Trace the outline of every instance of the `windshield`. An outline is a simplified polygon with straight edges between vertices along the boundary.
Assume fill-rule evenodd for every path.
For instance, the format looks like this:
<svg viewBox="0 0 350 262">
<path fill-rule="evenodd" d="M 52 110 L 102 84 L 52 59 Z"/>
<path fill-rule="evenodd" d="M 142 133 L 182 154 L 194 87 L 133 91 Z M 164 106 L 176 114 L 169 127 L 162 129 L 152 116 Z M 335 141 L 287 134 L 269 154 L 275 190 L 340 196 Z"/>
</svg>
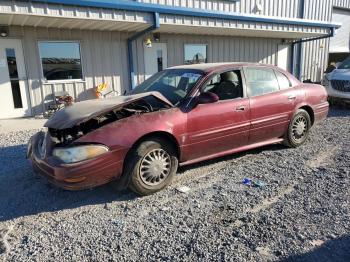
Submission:
<svg viewBox="0 0 350 262">
<path fill-rule="evenodd" d="M 132 89 L 131 94 L 135 94 L 154 91 L 158 91 L 171 102 L 176 105 L 187 95 L 196 84 L 203 75 L 203 72 L 199 70 L 189 69 L 168 69 L 157 73 L 146 80 L 138 86 L 133 90 Z"/>
<path fill-rule="evenodd" d="M 348 58 L 344 60 L 338 68 L 339 69 L 350 69 L 350 57 L 348 57 Z"/>
</svg>

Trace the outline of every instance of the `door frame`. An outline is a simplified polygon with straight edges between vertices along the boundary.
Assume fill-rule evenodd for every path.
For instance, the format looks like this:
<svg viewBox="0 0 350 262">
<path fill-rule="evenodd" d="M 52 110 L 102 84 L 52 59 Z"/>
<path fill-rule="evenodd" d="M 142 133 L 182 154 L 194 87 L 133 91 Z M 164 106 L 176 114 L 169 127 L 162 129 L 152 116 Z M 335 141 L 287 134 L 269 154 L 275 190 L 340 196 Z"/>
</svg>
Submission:
<svg viewBox="0 0 350 262">
<path fill-rule="evenodd" d="M 291 66 L 291 48 L 292 48 L 290 44 L 279 44 L 278 43 L 277 48 L 276 65 L 280 68 L 289 72 L 291 71 L 290 64 Z M 282 54 L 286 49 L 287 55 L 286 68 L 283 68 L 279 66 L 279 59 Z"/>
<path fill-rule="evenodd" d="M 31 94 L 29 89 L 28 76 L 28 72 L 26 62 L 23 45 L 23 40 L 20 38 L 0 38 L 0 43 L 3 41 L 13 41 L 18 43 L 19 50 L 21 58 L 18 59 L 18 53 L 19 52 L 15 52 L 16 56 L 16 62 L 17 64 L 19 60 L 21 60 L 22 64 L 21 67 L 23 71 L 21 75 L 18 76 L 19 83 L 20 85 L 20 89 L 24 91 L 24 96 L 22 93 L 22 99 L 25 99 L 27 107 L 28 108 L 22 109 L 24 111 L 22 115 L 16 115 L 16 114 L 3 117 L 1 115 L 0 118 L 1 119 L 20 118 L 33 116 L 32 115 L 32 109 Z M 9 70 L 7 64 L 6 65 L 7 71 Z M 12 109 L 15 110 L 17 109 Z"/>
<path fill-rule="evenodd" d="M 155 42 L 157 43 L 152 43 L 152 47 L 151 48 L 144 46 L 144 74 L 145 80 L 154 74 L 148 74 L 146 69 L 149 64 L 146 59 L 146 50 L 148 49 L 152 49 L 157 47 L 155 46 L 159 44 L 162 45 L 162 48 L 165 47 L 165 54 L 163 54 L 163 70 L 168 67 L 168 54 L 167 50 L 168 44 L 165 42 Z M 162 50 L 164 50 L 163 48 Z"/>
</svg>

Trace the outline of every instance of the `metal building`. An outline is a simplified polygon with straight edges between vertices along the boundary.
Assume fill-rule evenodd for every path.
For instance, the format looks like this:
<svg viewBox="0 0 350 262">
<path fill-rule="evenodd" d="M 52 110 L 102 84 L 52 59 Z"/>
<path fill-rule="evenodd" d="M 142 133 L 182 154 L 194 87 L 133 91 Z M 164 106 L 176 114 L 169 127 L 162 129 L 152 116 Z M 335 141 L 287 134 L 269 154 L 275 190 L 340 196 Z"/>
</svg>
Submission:
<svg viewBox="0 0 350 262">
<path fill-rule="evenodd" d="M 328 62 L 329 39 L 338 31 L 342 32 L 339 21 L 332 21 L 332 15 L 339 11 L 350 12 L 350 0 L 161 0 L 88 0 L 38 0 L 24 1 L 6 0 L 0 2 L 0 85 L 2 92 L 0 98 L 0 118 L 19 117 L 36 115 L 45 112 L 48 102 L 57 91 L 66 90 L 78 101 L 94 97 L 93 88 L 102 83 L 107 83 L 109 89 L 114 90 L 121 94 L 154 73 L 166 67 L 187 63 L 233 61 L 244 61 L 274 64 L 291 71 L 301 79 L 320 80 Z"/>
</svg>

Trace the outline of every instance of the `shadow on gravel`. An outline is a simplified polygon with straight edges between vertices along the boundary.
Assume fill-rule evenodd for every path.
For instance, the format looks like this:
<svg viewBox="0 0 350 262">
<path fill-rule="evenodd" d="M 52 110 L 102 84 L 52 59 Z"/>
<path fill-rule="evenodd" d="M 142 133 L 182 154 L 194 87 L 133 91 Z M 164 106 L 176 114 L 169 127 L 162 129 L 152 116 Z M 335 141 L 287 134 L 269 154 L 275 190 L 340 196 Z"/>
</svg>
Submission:
<svg viewBox="0 0 350 262">
<path fill-rule="evenodd" d="M 132 192 L 118 192 L 109 185 L 102 186 L 95 189 L 71 192 L 54 187 L 47 183 L 45 179 L 40 177 L 33 172 L 29 162 L 25 159 L 26 151 L 26 145 L 13 146 L 0 148 L 1 161 L 1 165 L 7 168 L 0 169 L 0 221 L 5 221 L 24 216 L 38 214 L 44 212 L 53 212 L 68 209 L 76 208 L 84 206 L 133 199 L 137 197 Z"/>
<path fill-rule="evenodd" d="M 230 160 L 238 159 L 247 155 L 256 154 L 258 154 L 264 151 L 273 151 L 288 150 L 290 149 L 281 144 L 271 144 L 273 145 L 268 145 L 261 147 L 241 152 L 235 153 L 228 155 L 196 163 L 180 167 L 179 167 L 178 171 L 180 175 L 185 172 L 195 168 L 198 168 L 211 165 L 212 164 L 216 164 L 222 162 L 224 162 Z"/>
<path fill-rule="evenodd" d="M 307 253 L 295 256 L 292 256 L 280 261 L 281 262 L 337 262 L 341 262 L 350 261 L 350 235 L 336 239 L 328 241 L 321 246 Z"/>
<path fill-rule="evenodd" d="M 338 106 L 334 106 L 330 107 L 330 110 L 328 114 L 328 117 L 349 117 L 350 115 L 350 107 L 349 109 L 345 109 L 337 107 Z"/>
<path fill-rule="evenodd" d="M 129 191 L 117 192 L 114 188 L 109 185 L 101 186 L 94 189 L 81 191 L 67 191 L 48 184 L 46 180 L 33 172 L 29 162 L 25 159 L 26 153 L 26 145 L 13 146 L 0 148 L 0 153 L 2 160 L 6 169 L 0 170 L 0 221 L 5 221 L 24 216 L 32 215 L 47 212 L 52 212 L 75 208 L 90 205 L 109 203 L 115 201 L 121 201 L 135 199 L 136 195 Z M 283 145 L 272 145 L 222 157 L 179 168 L 180 177 L 185 171 L 217 163 L 242 157 L 246 155 L 259 153 L 265 150 L 272 151 L 286 149 Z"/>
</svg>

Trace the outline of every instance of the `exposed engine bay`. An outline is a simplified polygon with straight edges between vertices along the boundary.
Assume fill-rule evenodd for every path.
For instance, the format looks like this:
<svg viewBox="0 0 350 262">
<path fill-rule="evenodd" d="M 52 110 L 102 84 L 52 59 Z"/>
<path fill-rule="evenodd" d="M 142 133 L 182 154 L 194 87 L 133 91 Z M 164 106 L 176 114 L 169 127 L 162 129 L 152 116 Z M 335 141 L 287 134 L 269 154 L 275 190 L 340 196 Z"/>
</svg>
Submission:
<svg viewBox="0 0 350 262">
<path fill-rule="evenodd" d="M 169 105 L 154 97 L 150 96 L 131 103 L 118 107 L 112 109 L 112 110 L 105 112 L 100 115 L 95 116 L 84 121 L 81 123 L 69 128 L 61 129 L 52 128 L 48 127 L 48 130 L 53 142 L 58 146 L 64 146 L 68 145 L 80 137 L 110 123 L 135 115 L 139 115 L 156 111 L 163 110 L 169 108 Z"/>
</svg>

